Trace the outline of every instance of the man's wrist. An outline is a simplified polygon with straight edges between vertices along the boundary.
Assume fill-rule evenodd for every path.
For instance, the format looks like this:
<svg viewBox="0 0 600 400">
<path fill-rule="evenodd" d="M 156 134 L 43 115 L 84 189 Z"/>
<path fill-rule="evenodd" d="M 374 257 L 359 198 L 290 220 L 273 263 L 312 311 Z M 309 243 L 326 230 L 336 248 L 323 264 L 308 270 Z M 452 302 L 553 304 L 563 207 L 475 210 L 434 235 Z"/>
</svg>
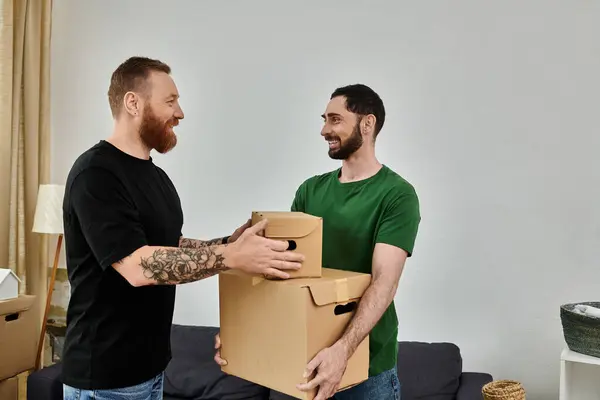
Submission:
<svg viewBox="0 0 600 400">
<path fill-rule="evenodd" d="M 346 359 L 348 361 L 354 352 L 354 351 L 352 347 L 348 341 L 346 337 L 341 337 L 336 343 L 337 346 L 339 346 L 344 355 Z"/>
<path fill-rule="evenodd" d="M 236 252 L 235 247 L 237 246 L 232 245 L 230 246 L 224 246 L 222 250 L 222 254 L 221 254 L 224 259 L 224 263 L 227 268 L 230 269 L 237 269 L 238 267 L 238 263 L 236 257 Z"/>
</svg>

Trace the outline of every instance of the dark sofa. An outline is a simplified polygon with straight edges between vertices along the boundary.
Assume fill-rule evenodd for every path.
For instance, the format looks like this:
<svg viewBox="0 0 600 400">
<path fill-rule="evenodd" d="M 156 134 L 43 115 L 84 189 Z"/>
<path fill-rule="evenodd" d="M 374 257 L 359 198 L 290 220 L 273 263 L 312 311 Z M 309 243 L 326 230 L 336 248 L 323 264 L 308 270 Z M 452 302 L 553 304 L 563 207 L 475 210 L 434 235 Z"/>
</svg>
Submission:
<svg viewBox="0 0 600 400">
<path fill-rule="evenodd" d="M 214 337 L 219 328 L 175 325 L 172 330 L 172 349 L 173 357 L 165 372 L 164 393 L 164 400 L 280 400 L 292 398 L 221 372 L 219 366 L 213 361 L 214 351 Z M 483 400 L 481 390 L 485 383 L 492 381 L 492 376 L 486 373 L 463 372 L 460 351 L 456 345 L 448 343 L 399 342 L 398 373 L 402 388 L 402 400 Z M 60 382 L 60 363 L 36 372 L 29 376 L 27 385 L 28 399 L 37 400 L 62 400 L 62 386 Z"/>
</svg>

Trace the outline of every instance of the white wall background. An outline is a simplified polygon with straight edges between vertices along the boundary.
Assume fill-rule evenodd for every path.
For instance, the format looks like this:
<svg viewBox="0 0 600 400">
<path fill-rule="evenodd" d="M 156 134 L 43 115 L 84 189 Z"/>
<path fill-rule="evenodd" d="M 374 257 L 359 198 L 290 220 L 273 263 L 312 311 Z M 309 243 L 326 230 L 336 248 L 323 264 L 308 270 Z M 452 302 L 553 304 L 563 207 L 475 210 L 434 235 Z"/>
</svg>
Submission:
<svg viewBox="0 0 600 400">
<path fill-rule="evenodd" d="M 600 3 L 581 0 L 475 1 L 372 1 L 302 2 L 258 1 L 58 0 L 54 1 L 52 85 L 53 181 L 62 182 L 77 155 L 109 134 L 112 126 L 106 95 L 111 71 L 132 54 L 160 58 L 172 66 L 186 117 L 178 130 L 180 144 L 171 154 L 156 157 L 178 186 L 185 210 L 185 235 L 204 238 L 227 235 L 256 209 L 288 209 L 297 185 L 306 178 L 339 165 L 327 158 L 327 145 L 319 135 L 321 114 L 332 90 L 340 85 L 363 81 L 383 96 L 389 114 L 377 148 L 380 159 L 415 184 L 421 199 L 423 220 L 414 258 L 409 261 L 397 295 L 401 340 L 452 341 L 461 346 L 465 370 L 489 371 L 497 378 L 519 379 L 526 385 L 531 400 L 557 398 L 560 353 L 563 342 L 558 306 L 566 302 L 598 300 L 600 219 L 600 124 L 596 113 L 600 103 Z M 215 278 L 179 287 L 175 318 L 176 323 L 218 325 L 217 282 Z"/>
</svg>

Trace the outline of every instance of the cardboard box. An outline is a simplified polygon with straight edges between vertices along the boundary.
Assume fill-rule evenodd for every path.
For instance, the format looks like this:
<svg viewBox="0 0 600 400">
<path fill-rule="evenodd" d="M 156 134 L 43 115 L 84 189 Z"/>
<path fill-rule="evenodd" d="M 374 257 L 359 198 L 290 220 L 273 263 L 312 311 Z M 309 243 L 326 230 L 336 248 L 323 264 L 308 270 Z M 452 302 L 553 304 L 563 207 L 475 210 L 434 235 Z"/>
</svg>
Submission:
<svg viewBox="0 0 600 400">
<path fill-rule="evenodd" d="M 1 357 L 0 368 L 0 380 L 15 376 L 27 370 L 35 368 L 35 364 L 39 331 L 38 316 L 38 309 L 36 306 L 36 296 L 26 295 L 22 295 L 14 299 L 0 301 L 0 353 Z"/>
<path fill-rule="evenodd" d="M 13 377 L 5 380 L 0 381 L 0 400 L 18 400 L 18 377 Z"/>
<path fill-rule="evenodd" d="M 299 212 L 264 212 L 256 211 L 252 213 L 252 226 L 264 219 L 268 219 L 268 224 L 264 236 L 270 239 L 288 241 L 290 244 L 289 250 L 297 251 L 305 256 L 305 260 L 301 268 L 297 271 L 288 271 L 291 278 L 317 277 L 321 277 L 322 255 L 323 225 L 322 218 Z"/>
<path fill-rule="evenodd" d="M 354 314 L 360 298 L 370 283 L 370 275 L 323 268 L 321 278 L 305 278 L 282 280 L 269 280 L 233 270 L 219 274 L 221 355 L 229 363 L 221 369 L 227 373 L 300 399 L 313 399 L 317 391 L 303 392 L 297 389 L 295 385 L 311 380 L 303 377 L 306 365 L 319 351 L 334 344 L 341 336 Z M 350 360 L 340 385 L 341 389 L 360 383 L 368 378 L 369 360 L 369 340 L 367 336 Z"/>
</svg>

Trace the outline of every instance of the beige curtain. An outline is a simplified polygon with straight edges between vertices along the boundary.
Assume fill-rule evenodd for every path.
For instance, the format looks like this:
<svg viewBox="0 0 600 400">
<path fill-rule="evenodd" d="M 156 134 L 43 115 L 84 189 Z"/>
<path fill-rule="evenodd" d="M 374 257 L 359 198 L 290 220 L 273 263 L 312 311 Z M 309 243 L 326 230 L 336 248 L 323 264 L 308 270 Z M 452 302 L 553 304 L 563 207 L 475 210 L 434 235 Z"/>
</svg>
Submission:
<svg viewBox="0 0 600 400">
<path fill-rule="evenodd" d="M 46 237 L 31 232 L 39 185 L 49 181 L 50 129 L 49 88 L 50 66 L 51 0 L 0 0 L 0 194 L 0 267 L 10 267 L 22 281 L 21 293 L 38 295 L 39 309 L 43 310 L 47 291 L 48 241 Z"/>
</svg>

